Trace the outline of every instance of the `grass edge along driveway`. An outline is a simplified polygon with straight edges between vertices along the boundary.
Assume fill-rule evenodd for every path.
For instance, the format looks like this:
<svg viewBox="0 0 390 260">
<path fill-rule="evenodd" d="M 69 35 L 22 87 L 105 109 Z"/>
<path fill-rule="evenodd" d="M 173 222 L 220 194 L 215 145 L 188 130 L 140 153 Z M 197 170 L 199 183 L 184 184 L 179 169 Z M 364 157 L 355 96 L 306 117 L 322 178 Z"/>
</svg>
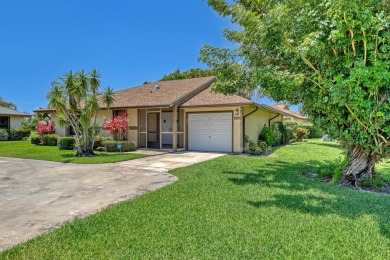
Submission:
<svg viewBox="0 0 390 260">
<path fill-rule="evenodd" d="M 98 152 L 94 152 L 99 156 L 89 157 L 75 157 L 75 151 L 64 150 L 60 150 L 54 146 L 38 146 L 34 145 L 27 141 L 2 141 L 0 144 L 0 156 L 7 157 L 41 160 L 53 161 L 67 163 L 86 164 L 90 164 L 111 163 L 123 161 L 140 158 L 144 157 L 144 155 L 131 153 L 116 153 Z"/>
<path fill-rule="evenodd" d="M 290 258 L 307 259 L 330 258 L 355 259 L 363 257 L 369 259 L 390 259 L 390 196 L 367 193 L 315 181 L 302 176 L 303 171 L 318 171 L 325 168 L 336 168 L 342 157 L 342 151 L 335 144 L 316 142 L 305 142 L 279 148 L 270 157 L 228 156 L 170 171 L 179 177 L 179 181 L 162 189 L 104 210 L 92 216 L 66 225 L 52 232 L 22 244 L 3 253 L 0 258 L 36 259 L 47 258 L 96 259 L 119 258 L 142 259 L 192 258 L 197 259 L 245 259 L 249 258 L 282 259 Z"/>
</svg>

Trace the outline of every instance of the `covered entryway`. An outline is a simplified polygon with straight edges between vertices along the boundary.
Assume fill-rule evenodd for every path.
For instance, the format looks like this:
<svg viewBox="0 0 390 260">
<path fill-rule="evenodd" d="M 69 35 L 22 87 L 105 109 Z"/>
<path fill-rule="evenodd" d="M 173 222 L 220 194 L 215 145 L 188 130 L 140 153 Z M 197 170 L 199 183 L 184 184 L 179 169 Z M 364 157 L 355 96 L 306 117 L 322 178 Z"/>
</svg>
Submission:
<svg viewBox="0 0 390 260">
<path fill-rule="evenodd" d="M 221 113 L 192 113 L 188 115 L 188 150 L 197 151 L 224 152 L 232 152 L 232 113 Z"/>
</svg>

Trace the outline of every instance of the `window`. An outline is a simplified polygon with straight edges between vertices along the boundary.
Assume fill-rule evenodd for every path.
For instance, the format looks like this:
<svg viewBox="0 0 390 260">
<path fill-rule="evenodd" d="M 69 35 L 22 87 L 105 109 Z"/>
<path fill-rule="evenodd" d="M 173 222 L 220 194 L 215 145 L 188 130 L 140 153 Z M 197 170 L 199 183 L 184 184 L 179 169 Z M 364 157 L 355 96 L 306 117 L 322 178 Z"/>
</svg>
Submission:
<svg viewBox="0 0 390 260">
<path fill-rule="evenodd" d="M 113 117 L 119 116 L 123 116 L 125 114 L 125 110 L 113 110 Z"/>
<path fill-rule="evenodd" d="M 9 128 L 9 117 L 1 116 L 0 117 L 0 128 L 10 129 Z"/>
</svg>

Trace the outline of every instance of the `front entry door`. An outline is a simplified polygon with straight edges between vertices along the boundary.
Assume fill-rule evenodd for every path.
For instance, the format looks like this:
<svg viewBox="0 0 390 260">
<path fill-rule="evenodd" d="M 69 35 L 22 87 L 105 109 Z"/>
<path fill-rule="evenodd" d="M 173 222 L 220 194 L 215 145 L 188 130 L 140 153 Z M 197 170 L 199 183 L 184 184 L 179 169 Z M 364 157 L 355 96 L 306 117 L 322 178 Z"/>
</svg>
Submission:
<svg viewBox="0 0 390 260">
<path fill-rule="evenodd" d="M 150 148 L 160 149 L 160 128 L 159 130 L 160 122 L 160 113 L 148 113 L 147 116 L 147 137 L 148 143 L 147 147 Z"/>
</svg>

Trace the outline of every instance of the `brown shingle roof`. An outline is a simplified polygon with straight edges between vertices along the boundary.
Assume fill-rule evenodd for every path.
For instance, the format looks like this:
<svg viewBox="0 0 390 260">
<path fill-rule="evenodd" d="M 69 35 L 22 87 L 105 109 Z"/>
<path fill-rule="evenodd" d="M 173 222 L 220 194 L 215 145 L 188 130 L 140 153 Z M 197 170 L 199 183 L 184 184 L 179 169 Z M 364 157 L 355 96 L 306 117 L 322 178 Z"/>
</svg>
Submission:
<svg viewBox="0 0 390 260">
<path fill-rule="evenodd" d="M 182 107 L 213 106 L 238 105 L 251 105 L 253 102 L 237 95 L 226 95 L 219 93 L 212 92 L 211 88 L 211 84 L 216 81 L 216 77 L 204 77 L 198 78 L 156 82 L 121 90 L 114 92 L 114 97 L 115 101 L 111 108 L 123 108 L 158 107 L 168 107 L 175 105 Z M 48 108 L 43 108 L 33 111 L 35 112 L 50 112 L 55 110 Z"/>
<path fill-rule="evenodd" d="M 211 106 L 215 106 L 236 105 L 249 105 L 253 104 L 253 102 L 245 98 L 241 97 L 237 95 L 225 95 L 221 93 L 217 93 L 212 91 L 211 87 L 209 85 L 209 87 L 205 89 L 198 94 L 188 100 L 179 106 L 182 107 L 192 107 Z"/>
<path fill-rule="evenodd" d="M 275 104 L 270 106 L 278 110 L 279 110 L 285 114 L 286 114 L 292 117 L 299 119 L 307 120 L 308 118 L 308 117 L 300 115 L 300 114 L 290 110 L 288 106 L 287 105 L 279 104 Z"/>
<path fill-rule="evenodd" d="M 215 77 L 204 77 L 202 78 L 197 78 L 177 80 L 156 82 L 126 89 L 115 92 L 115 101 L 112 107 L 114 108 L 137 107 L 164 107 L 176 104 L 180 104 L 181 101 L 211 85 L 216 79 Z"/>
</svg>

